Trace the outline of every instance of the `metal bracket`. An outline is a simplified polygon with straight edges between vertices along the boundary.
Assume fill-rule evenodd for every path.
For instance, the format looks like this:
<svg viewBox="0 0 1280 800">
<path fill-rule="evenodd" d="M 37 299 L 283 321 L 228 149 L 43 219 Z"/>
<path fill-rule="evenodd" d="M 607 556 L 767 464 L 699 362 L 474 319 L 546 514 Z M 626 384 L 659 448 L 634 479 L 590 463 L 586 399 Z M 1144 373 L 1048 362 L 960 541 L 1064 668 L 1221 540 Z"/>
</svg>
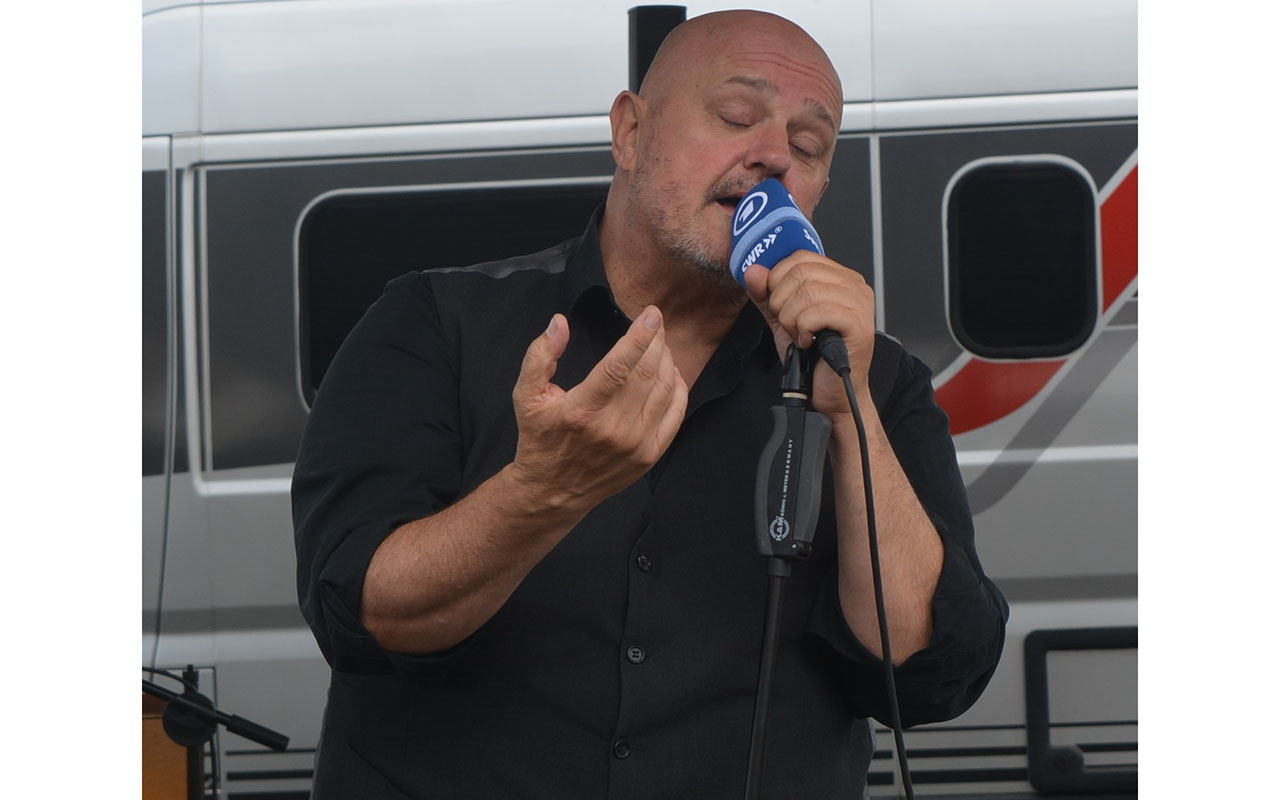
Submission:
<svg viewBox="0 0 1280 800">
<path fill-rule="evenodd" d="M 1086 766 L 1082 750 L 1074 745 L 1050 746 L 1050 734 L 1047 656 L 1051 650 L 1083 650 L 1136 649 L 1138 645 L 1137 626 L 1031 631 L 1024 640 L 1024 653 L 1028 761 L 1030 782 L 1040 793 L 1093 793 L 1137 791 L 1138 777 L 1136 767 Z"/>
</svg>

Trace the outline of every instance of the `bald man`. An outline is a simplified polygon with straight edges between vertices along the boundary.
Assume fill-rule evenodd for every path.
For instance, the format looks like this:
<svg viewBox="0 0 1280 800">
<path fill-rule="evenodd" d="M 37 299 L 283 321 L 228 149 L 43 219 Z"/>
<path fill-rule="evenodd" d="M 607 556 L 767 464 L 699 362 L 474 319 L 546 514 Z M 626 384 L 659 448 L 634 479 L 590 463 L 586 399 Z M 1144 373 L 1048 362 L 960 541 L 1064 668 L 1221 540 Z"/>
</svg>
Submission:
<svg viewBox="0 0 1280 800">
<path fill-rule="evenodd" d="M 743 794 L 766 585 L 765 562 L 754 552 L 754 469 L 771 427 L 767 409 L 778 402 L 782 352 L 829 328 L 844 338 L 867 431 L 892 650 L 905 725 L 953 717 L 973 703 L 990 678 L 1001 650 L 1008 605 L 982 572 L 945 417 L 933 402 L 927 368 L 874 328 L 874 295 L 856 271 L 814 253 L 797 252 L 772 269 L 750 268 L 745 293 L 728 272 L 731 221 L 737 201 L 765 177 L 781 180 L 808 216 L 825 191 L 844 104 L 840 81 L 826 54 L 802 29 L 779 17 L 755 12 L 722 12 L 694 18 L 671 32 L 638 93 L 619 93 L 610 112 L 616 172 L 607 200 L 580 237 L 539 253 L 461 270 L 416 273 L 394 281 L 340 350 L 314 403 L 293 478 L 301 605 L 333 670 L 313 797 L 629 797 L 714 798 Z M 872 748 L 867 717 L 888 718 L 869 561 L 858 437 L 840 379 L 823 364 L 815 371 L 813 405 L 833 420 L 815 553 L 794 571 L 783 621 L 764 782 L 766 797 L 862 797 Z"/>
</svg>

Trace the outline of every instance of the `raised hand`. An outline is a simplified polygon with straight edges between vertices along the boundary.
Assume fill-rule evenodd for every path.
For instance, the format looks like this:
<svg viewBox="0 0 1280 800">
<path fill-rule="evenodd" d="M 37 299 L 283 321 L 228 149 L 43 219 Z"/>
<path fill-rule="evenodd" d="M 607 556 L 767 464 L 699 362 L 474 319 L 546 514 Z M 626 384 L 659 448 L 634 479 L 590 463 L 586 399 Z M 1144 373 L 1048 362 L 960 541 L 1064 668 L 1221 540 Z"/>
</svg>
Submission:
<svg viewBox="0 0 1280 800">
<path fill-rule="evenodd" d="M 671 443 L 684 417 L 688 391 L 666 344 L 662 315 L 656 307 L 645 307 L 628 330 L 581 384 L 567 391 L 550 381 L 569 340 L 568 322 L 560 313 L 554 316 L 546 332 L 530 345 L 512 395 L 520 436 L 513 465 L 515 476 L 528 487 L 535 488 L 547 502 L 586 510 L 635 481 L 656 462 Z"/>
</svg>

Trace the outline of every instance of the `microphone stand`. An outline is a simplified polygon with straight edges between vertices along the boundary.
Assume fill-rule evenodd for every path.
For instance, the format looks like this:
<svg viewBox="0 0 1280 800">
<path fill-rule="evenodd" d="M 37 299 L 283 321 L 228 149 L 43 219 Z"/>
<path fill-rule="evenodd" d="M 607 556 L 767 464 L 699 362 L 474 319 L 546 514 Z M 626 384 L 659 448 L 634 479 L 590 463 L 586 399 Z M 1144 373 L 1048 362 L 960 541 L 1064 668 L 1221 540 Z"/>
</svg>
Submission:
<svg viewBox="0 0 1280 800">
<path fill-rule="evenodd" d="M 285 751 L 289 742 L 289 737 L 239 716 L 218 710 L 210 699 L 198 691 L 198 673 L 189 665 L 181 677 L 165 671 L 143 668 L 144 672 L 159 674 L 180 681 L 184 686 L 180 694 L 143 678 L 142 691 L 167 702 L 162 717 L 164 730 L 171 740 L 187 749 L 188 759 L 188 798 L 199 798 L 204 796 L 202 776 L 202 748 L 212 739 L 219 725 L 226 727 L 228 731 L 277 751 Z M 213 754 L 215 790 L 217 785 L 216 748 Z"/>
<path fill-rule="evenodd" d="M 809 557 L 821 499 L 822 469 L 831 429 L 830 419 L 811 409 L 810 389 L 817 356 L 791 345 L 786 352 L 781 405 L 771 407 L 775 427 L 764 449 L 758 466 L 755 501 L 757 551 L 768 559 L 769 584 L 746 784 L 746 800 L 757 800 L 760 795 L 769 711 L 777 655 L 782 602 L 792 563 Z"/>
</svg>

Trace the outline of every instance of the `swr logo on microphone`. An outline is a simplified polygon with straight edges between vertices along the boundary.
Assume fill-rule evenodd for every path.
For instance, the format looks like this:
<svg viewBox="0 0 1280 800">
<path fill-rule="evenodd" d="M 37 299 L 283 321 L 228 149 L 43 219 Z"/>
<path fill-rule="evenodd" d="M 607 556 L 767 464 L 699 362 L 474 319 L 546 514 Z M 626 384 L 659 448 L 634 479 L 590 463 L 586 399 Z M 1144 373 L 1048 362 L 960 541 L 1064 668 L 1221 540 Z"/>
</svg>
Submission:
<svg viewBox="0 0 1280 800">
<path fill-rule="evenodd" d="M 768 195 L 762 191 L 757 191 L 748 195 L 740 202 L 735 216 L 733 228 L 733 235 L 738 236 L 760 216 L 768 204 Z"/>
</svg>

